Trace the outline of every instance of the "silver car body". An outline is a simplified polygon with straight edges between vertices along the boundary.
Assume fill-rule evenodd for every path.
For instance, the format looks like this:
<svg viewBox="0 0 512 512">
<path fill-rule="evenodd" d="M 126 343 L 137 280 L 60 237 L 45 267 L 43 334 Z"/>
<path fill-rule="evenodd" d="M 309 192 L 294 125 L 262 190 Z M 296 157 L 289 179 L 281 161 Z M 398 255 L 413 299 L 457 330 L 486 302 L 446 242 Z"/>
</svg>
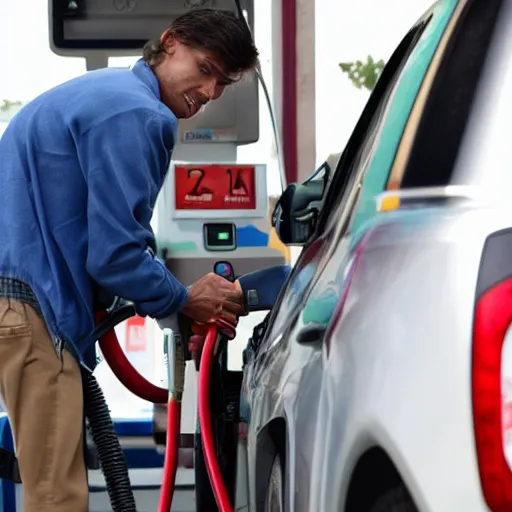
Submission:
<svg viewBox="0 0 512 512">
<path fill-rule="evenodd" d="M 240 437 L 237 510 L 261 510 L 269 473 L 276 452 L 285 458 L 285 509 L 290 511 L 367 512 L 364 494 L 372 495 L 392 471 L 396 473 L 420 512 L 484 512 L 490 510 L 484 499 L 478 465 L 472 392 L 473 330 L 477 284 L 486 240 L 495 232 L 512 228 L 512 176 L 507 135 L 512 117 L 512 2 L 503 1 L 497 18 L 481 16 L 483 26 L 492 27 L 487 55 L 460 127 L 453 162 L 449 164 L 429 146 L 434 128 L 450 154 L 448 123 L 426 127 L 430 119 L 441 119 L 444 113 L 427 112 L 430 95 L 457 104 L 456 91 L 432 89 L 443 70 L 443 59 L 455 37 L 464 37 L 464 23 L 480 9 L 498 10 L 498 2 L 439 0 L 419 23 L 428 20 L 370 117 L 351 159 L 341 158 L 337 173 L 348 172 L 347 184 L 329 198 L 327 217 L 317 237 L 304 250 L 272 316 L 267 333 L 253 359 L 246 364 L 242 394 L 243 426 Z M 428 168 L 431 154 L 434 175 L 441 166 L 450 171 L 431 186 L 424 176 L 415 176 L 417 155 L 422 155 L 421 172 Z M 509 374 L 512 363 L 508 359 L 501 362 Z"/>
</svg>

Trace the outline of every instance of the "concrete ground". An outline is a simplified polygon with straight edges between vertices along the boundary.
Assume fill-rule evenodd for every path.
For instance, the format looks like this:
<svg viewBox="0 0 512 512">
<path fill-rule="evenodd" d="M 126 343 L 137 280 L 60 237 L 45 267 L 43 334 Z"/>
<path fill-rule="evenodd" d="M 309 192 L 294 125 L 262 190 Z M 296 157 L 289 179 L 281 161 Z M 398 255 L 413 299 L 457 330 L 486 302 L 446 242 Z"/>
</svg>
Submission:
<svg viewBox="0 0 512 512">
<path fill-rule="evenodd" d="M 171 512 L 196 512 L 194 489 L 177 489 L 173 501 Z M 137 504 L 137 512 L 155 512 L 158 508 L 158 501 L 159 493 L 155 490 L 143 490 L 134 492 Z M 111 510 L 106 493 L 95 493 L 91 495 L 89 512 L 111 512 Z"/>
<path fill-rule="evenodd" d="M 130 469 L 130 479 L 135 492 L 138 512 L 155 512 L 158 508 L 159 493 L 160 493 L 159 485 L 162 480 L 163 472 L 161 468 L 155 468 L 151 469 Z M 171 512 L 195 512 L 194 470 L 179 468 L 176 477 L 176 489 L 171 510 Z M 104 480 L 101 471 L 89 471 L 89 481 L 90 487 L 96 491 L 90 493 L 90 512 L 111 512 L 107 492 L 97 492 L 97 489 L 104 488 Z"/>
<path fill-rule="evenodd" d="M 148 470 L 130 470 L 130 479 L 135 489 L 135 497 L 137 505 L 137 512 L 155 512 L 158 508 L 159 492 L 158 483 L 162 478 L 162 469 L 150 469 Z M 195 491 L 193 485 L 193 470 L 188 470 L 180 469 L 177 474 L 176 481 L 177 486 L 174 497 L 171 512 L 195 512 L 196 508 L 195 503 Z M 90 471 L 89 476 L 90 485 L 95 489 L 90 495 L 89 512 L 112 512 L 106 491 L 97 491 L 104 486 L 104 481 L 100 472 Z M 21 487 L 17 486 L 17 499 L 16 512 L 21 512 L 23 509 L 23 503 L 21 491 Z"/>
</svg>

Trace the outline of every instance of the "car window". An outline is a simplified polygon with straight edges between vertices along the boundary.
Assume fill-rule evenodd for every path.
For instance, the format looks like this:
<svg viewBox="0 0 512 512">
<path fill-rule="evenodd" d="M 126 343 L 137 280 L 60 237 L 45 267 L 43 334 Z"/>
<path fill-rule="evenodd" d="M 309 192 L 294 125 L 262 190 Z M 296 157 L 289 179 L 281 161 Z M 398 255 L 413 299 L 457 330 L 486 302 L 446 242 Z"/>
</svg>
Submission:
<svg viewBox="0 0 512 512">
<path fill-rule="evenodd" d="M 322 229 L 328 230 L 335 226 L 337 231 L 336 241 L 349 228 L 356 231 L 370 217 L 376 214 L 376 196 L 385 190 L 387 180 L 406 124 L 417 95 L 436 49 L 457 4 L 457 0 L 446 0 L 433 5 L 409 32 L 392 55 L 384 69 L 368 102 L 369 112 L 363 111 L 360 121 L 363 126 L 357 126 L 347 146 L 346 154 L 342 157 L 327 199 Z"/>
<path fill-rule="evenodd" d="M 465 175 L 468 169 L 468 165 L 461 165 L 457 176 L 453 176 L 459 156 L 467 156 L 460 151 L 471 117 L 471 111 L 481 112 L 482 101 L 478 100 L 477 91 L 482 83 L 481 98 L 493 97 L 492 104 L 496 105 L 500 103 L 496 94 L 490 94 L 488 85 L 491 81 L 485 78 L 495 69 L 503 70 L 507 66 L 500 66 L 493 57 L 488 56 L 492 44 L 497 50 L 505 44 L 502 40 L 497 40 L 493 43 L 504 3 L 503 0 L 487 0 L 484 4 L 477 2 L 469 3 L 453 28 L 449 45 L 432 66 L 432 80 L 425 81 L 424 90 L 414 108 L 421 114 L 412 116 L 407 128 L 407 160 L 394 168 L 387 185 L 388 190 L 430 187 L 443 187 L 447 185 L 465 184 Z M 496 79 L 504 89 L 508 88 L 502 80 L 506 73 L 500 70 L 500 76 Z M 478 153 L 482 154 L 482 137 L 480 136 L 477 143 Z M 491 121 L 482 123 L 487 126 L 494 126 L 497 115 Z M 490 174 L 486 171 L 486 181 Z"/>
<path fill-rule="evenodd" d="M 358 133 L 359 127 L 354 130 L 355 149 L 347 148 L 338 168 L 326 201 L 325 232 L 332 233 L 328 249 L 324 251 L 324 257 L 313 278 L 314 288 L 305 298 L 302 322 L 324 325 L 329 322 L 342 290 L 344 272 L 352 250 L 360 236 L 352 236 L 369 217 L 376 214 L 375 196 L 384 190 L 405 125 L 426 72 L 435 53 L 439 41 L 450 19 L 453 9 L 457 1 L 436 4 L 410 31 L 399 46 L 386 66 L 368 103 L 373 103 L 373 109 L 366 124 L 366 129 Z M 363 112 L 362 119 L 368 113 Z M 350 151 L 353 156 L 349 158 Z"/>
<path fill-rule="evenodd" d="M 300 310 L 299 305 L 306 297 L 321 268 L 325 253 L 333 246 L 335 228 L 341 221 L 343 210 L 350 201 L 349 195 L 357 192 L 354 184 L 358 178 L 358 170 L 366 165 L 367 160 L 371 157 L 374 145 L 377 141 L 377 133 L 382 123 L 388 103 L 393 94 L 398 79 L 407 59 L 418 40 L 425 25 L 424 21 L 417 24 L 403 40 L 384 69 L 371 95 L 340 159 L 334 176 L 329 186 L 319 220 L 316 239 L 304 248 L 291 276 L 273 311 L 270 334 L 271 338 L 293 322 Z M 331 294 L 326 301 L 327 319 L 330 315 L 330 306 L 336 303 L 336 296 Z M 312 177 L 317 177 L 315 172 Z"/>
<path fill-rule="evenodd" d="M 367 208 L 366 201 L 372 201 L 372 215 L 375 211 L 375 196 L 383 190 L 391 168 L 396 149 L 416 95 L 437 45 L 458 1 L 456 0 L 443 0 L 427 11 L 403 39 L 387 63 L 370 97 L 342 154 L 328 190 L 318 223 L 316 237 L 302 252 L 291 276 L 282 292 L 273 312 L 268 336 L 271 340 L 293 323 L 305 302 L 310 300 L 311 283 L 316 283 L 346 230 L 355 207 Z M 324 292 L 330 296 L 314 296 L 322 302 L 322 308 L 314 308 L 322 313 L 322 323 L 330 318 L 338 297 L 331 286 Z M 366 193 L 360 197 L 362 184 Z M 347 250 L 353 242 L 346 240 Z"/>
</svg>

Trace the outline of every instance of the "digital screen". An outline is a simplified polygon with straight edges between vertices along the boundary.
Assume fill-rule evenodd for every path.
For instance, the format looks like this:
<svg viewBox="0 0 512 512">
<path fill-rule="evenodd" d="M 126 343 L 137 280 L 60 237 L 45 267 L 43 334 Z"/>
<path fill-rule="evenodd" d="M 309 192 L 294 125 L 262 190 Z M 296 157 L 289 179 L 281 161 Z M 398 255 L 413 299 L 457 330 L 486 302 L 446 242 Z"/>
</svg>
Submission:
<svg viewBox="0 0 512 512">
<path fill-rule="evenodd" d="M 176 210 L 255 210 L 257 206 L 256 201 L 256 167 L 252 165 L 217 165 L 176 165 L 174 169 L 175 177 L 175 188 Z"/>
<path fill-rule="evenodd" d="M 228 250 L 232 250 L 236 249 L 236 228 L 234 224 L 220 223 L 222 224 L 212 223 L 204 224 L 204 238 L 205 248 L 211 251 Z"/>
</svg>

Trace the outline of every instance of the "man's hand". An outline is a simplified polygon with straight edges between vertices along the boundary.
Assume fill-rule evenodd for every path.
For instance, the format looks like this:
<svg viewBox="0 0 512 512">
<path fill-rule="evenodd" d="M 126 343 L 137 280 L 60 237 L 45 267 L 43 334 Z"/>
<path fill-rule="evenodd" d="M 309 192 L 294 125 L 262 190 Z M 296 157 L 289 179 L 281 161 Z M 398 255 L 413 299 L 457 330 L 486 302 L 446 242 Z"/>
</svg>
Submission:
<svg viewBox="0 0 512 512">
<path fill-rule="evenodd" d="M 210 273 L 200 279 L 191 286 L 188 291 L 188 298 L 181 311 L 181 313 L 196 322 L 205 324 L 214 323 L 217 319 L 221 318 L 232 324 L 236 325 L 238 321 L 238 317 L 246 314 L 244 303 L 243 291 L 238 281 L 232 283 L 214 273 Z"/>
</svg>

